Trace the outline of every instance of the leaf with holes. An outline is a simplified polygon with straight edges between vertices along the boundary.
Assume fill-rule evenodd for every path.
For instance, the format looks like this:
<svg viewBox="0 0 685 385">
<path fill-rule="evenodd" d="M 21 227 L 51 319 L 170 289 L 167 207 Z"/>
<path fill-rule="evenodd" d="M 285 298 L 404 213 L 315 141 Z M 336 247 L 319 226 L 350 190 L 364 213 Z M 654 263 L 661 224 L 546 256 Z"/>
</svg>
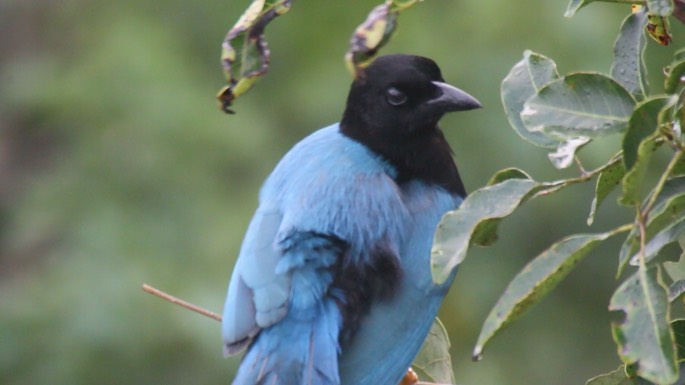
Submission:
<svg viewBox="0 0 685 385">
<path fill-rule="evenodd" d="M 256 81 L 268 71 L 270 52 L 264 36 L 266 26 L 275 18 L 289 11 L 293 0 L 253 0 L 246 10 L 233 27 L 229 30 L 222 44 L 221 62 L 228 85 L 221 89 L 217 95 L 220 107 L 224 112 L 233 113 L 230 107 L 236 99 L 251 89 Z"/>
<path fill-rule="evenodd" d="M 590 225 L 593 223 L 595 214 L 598 208 L 606 198 L 620 183 L 625 173 L 625 169 L 621 156 L 615 156 L 612 161 L 609 162 L 601 172 L 597 180 L 595 188 L 595 195 L 592 202 L 589 216 L 587 220 L 587 224 Z"/>
<path fill-rule="evenodd" d="M 636 373 L 641 377 L 657 384 L 673 384 L 678 378 L 678 369 L 674 337 L 669 324 L 669 306 L 667 289 L 663 284 L 658 266 L 651 267 L 641 266 L 637 272 L 622 283 L 611 298 L 609 307 L 610 311 L 622 311 L 625 317 L 622 321 L 612 323 L 612 334 L 618 347 L 618 353 L 625 364 L 636 364 Z"/>
<path fill-rule="evenodd" d="M 389 42 L 396 29 L 400 12 L 413 6 L 422 0 L 391 0 L 375 7 L 368 15 L 365 21 L 357 27 L 351 38 L 348 50 L 345 56 L 345 62 L 348 69 L 355 79 L 359 77 L 364 67 L 368 66 L 381 48 Z"/>
<path fill-rule="evenodd" d="M 678 261 L 677 262 L 669 261 L 664 262 L 662 266 L 670 278 L 674 281 L 685 281 L 685 251 L 683 251 Z M 685 250 L 685 238 L 678 239 L 681 249 L 681 250 Z"/>
</svg>

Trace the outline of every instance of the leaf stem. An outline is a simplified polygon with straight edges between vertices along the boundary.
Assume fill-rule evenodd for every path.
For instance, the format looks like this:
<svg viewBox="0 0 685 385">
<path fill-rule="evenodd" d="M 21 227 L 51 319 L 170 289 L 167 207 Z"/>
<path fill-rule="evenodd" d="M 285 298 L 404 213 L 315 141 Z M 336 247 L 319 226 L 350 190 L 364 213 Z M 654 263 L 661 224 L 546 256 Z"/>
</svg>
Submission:
<svg viewBox="0 0 685 385">
<path fill-rule="evenodd" d="M 617 234 L 631 230 L 634 226 L 634 224 L 633 223 L 629 223 L 620 226 L 608 232 L 612 234 L 612 236 Z"/>
<path fill-rule="evenodd" d="M 584 168 L 580 159 L 577 155 L 574 155 L 574 160 L 581 173 L 581 177 L 584 176 L 586 176 L 588 173 L 586 169 Z"/>
<path fill-rule="evenodd" d="M 646 217 L 645 213 L 640 209 L 639 205 L 636 205 L 636 217 L 640 235 L 640 244 L 639 263 L 639 267 L 641 271 L 646 269 Z M 641 279 L 642 281 L 642 274 Z"/>
<path fill-rule="evenodd" d="M 608 166 L 614 162 L 614 158 L 607 164 L 599 167 L 595 169 L 587 172 L 577 160 L 577 163 L 581 171 L 581 175 L 577 177 L 554 182 L 546 183 L 543 184 L 544 188 L 538 192 L 533 195 L 536 197 L 547 195 L 553 193 L 566 186 L 585 182 L 591 179 L 605 170 Z"/>
</svg>

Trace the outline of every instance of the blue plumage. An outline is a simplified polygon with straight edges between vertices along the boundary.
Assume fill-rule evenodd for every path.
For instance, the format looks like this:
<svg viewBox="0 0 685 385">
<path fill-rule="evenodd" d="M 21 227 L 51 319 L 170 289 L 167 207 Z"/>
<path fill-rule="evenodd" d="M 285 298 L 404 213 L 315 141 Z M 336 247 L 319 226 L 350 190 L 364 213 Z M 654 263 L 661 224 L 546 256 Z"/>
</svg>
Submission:
<svg viewBox="0 0 685 385">
<path fill-rule="evenodd" d="M 478 107 L 477 102 L 464 93 L 444 84 L 435 64 L 425 69 L 427 59 L 399 55 L 386 59 L 381 58 L 368 69 L 369 80 L 353 84 L 344 121 L 313 133 L 288 152 L 265 182 L 260 193 L 259 206 L 248 228 L 230 283 L 222 324 L 225 354 L 233 354 L 248 348 L 233 383 L 237 385 L 267 384 L 292 385 L 396 385 L 411 363 L 427 333 L 451 281 L 439 286 L 433 284 L 430 273 L 429 255 L 434 231 L 442 215 L 458 206 L 463 198 L 463 189 L 446 143 L 436 123 L 446 111 Z M 372 108 L 363 108 L 350 118 L 351 110 L 359 110 L 355 87 L 368 88 L 361 94 L 377 96 L 372 89 L 377 82 L 381 90 L 396 87 L 412 96 L 417 84 L 426 84 L 426 93 L 412 103 L 409 97 L 400 106 L 409 109 L 439 100 L 423 112 L 428 127 L 409 127 L 410 133 L 403 128 L 401 112 L 397 121 L 387 117 L 396 132 L 395 139 L 386 139 Z M 402 61 L 416 71 L 404 85 L 403 68 L 387 72 Z M 388 151 L 373 137 L 377 134 L 384 140 L 399 142 Z M 396 111 L 397 92 L 393 91 L 386 113 Z M 405 153 L 399 157 L 394 155 L 398 145 Z"/>
</svg>

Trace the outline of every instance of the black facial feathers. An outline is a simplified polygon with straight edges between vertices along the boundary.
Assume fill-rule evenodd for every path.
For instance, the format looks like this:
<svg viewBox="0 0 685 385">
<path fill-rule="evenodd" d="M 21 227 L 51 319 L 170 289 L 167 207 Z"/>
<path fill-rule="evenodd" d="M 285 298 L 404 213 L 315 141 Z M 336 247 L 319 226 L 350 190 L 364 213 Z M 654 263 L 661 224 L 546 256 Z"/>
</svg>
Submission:
<svg viewBox="0 0 685 385">
<path fill-rule="evenodd" d="M 408 55 L 390 55 L 377 58 L 351 86 L 341 124 L 341 133 L 363 144 L 392 164 L 398 171 L 397 182 L 401 183 L 415 179 L 439 186 L 454 194 L 465 196 L 465 191 L 452 157 L 452 152 L 437 123 L 445 113 L 477 108 L 481 105 L 472 97 L 464 92 L 445 83 L 439 68 L 431 59 Z"/>
</svg>

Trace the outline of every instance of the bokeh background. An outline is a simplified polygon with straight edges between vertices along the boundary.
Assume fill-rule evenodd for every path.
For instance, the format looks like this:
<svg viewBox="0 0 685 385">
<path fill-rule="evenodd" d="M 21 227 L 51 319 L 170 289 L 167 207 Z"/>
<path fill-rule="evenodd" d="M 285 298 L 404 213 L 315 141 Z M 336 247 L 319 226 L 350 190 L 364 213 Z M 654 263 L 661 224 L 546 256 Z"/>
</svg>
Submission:
<svg viewBox="0 0 685 385">
<path fill-rule="evenodd" d="M 267 33 L 272 53 L 271 73 L 235 105 L 236 116 L 219 113 L 213 96 L 224 83 L 219 63 L 220 43 L 249 0 L 146 0 L 0 0 L 0 383 L 7 385 L 46 384 L 229 384 L 240 358 L 222 358 L 219 324 L 141 292 L 143 281 L 217 312 L 221 310 L 229 275 L 262 181 L 281 156 L 300 138 L 340 118 L 350 80 L 342 60 L 352 30 L 380 0 L 330 1 L 298 0 L 289 14 L 273 22 Z M 503 223 L 498 244 L 470 252 L 440 314 L 450 333 L 455 372 L 458 385 L 517 384 L 535 385 L 576 384 L 618 366 L 606 308 L 615 282 L 618 240 L 597 249 L 544 302 L 492 341 L 482 362 L 472 363 L 469 356 L 483 320 L 507 284 L 525 262 L 567 233 L 605 230 L 627 220 L 630 214 L 609 201 L 600 211 L 596 224 L 588 229 L 585 224 L 593 189 L 590 183 L 532 203 Z M 553 170 L 544 151 L 522 141 L 508 125 L 499 97 L 500 82 L 527 48 L 556 59 L 562 73 L 580 70 L 609 72 L 613 42 L 621 21 L 630 11 L 628 6 L 593 4 L 571 19 L 562 18 L 567 0 L 427 1 L 402 15 L 399 32 L 385 51 L 421 54 L 437 60 L 446 79 L 482 100 L 486 109 L 445 117 L 443 125 L 469 191 L 483 185 L 496 170 L 512 166 L 523 168 L 541 181 L 571 176 L 574 172 Z M 660 68 L 668 63 L 673 50 L 650 43 L 648 54 L 655 91 L 661 89 Z M 618 148 L 615 137 L 583 150 L 588 166 L 597 166 Z M 681 26 L 674 26 L 675 47 L 685 38 Z"/>
</svg>

